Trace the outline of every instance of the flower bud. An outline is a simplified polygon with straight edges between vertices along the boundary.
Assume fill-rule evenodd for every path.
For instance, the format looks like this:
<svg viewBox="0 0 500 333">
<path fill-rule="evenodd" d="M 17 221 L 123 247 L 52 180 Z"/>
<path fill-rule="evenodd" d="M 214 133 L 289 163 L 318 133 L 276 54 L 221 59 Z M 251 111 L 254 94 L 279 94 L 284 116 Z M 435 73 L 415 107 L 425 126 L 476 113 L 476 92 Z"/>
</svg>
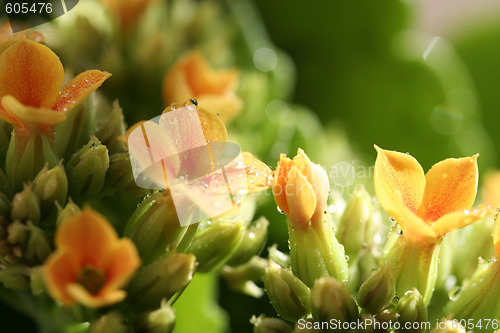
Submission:
<svg viewBox="0 0 500 333">
<path fill-rule="evenodd" d="M 109 158 L 107 148 L 94 136 L 92 136 L 89 143 L 72 156 L 67 166 L 69 186 L 72 196 L 75 198 L 97 196 L 103 187 L 107 170 L 109 166 Z"/>
<path fill-rule="evenodd" d="M 53 166 L 57 165 L 59 159 L 55 150 L 49 139 L 43 133 L 31 133 L 27 141 L 16 137 L 17 134 L 13 134 L 11 140 L 8 150 L 6 160 L 6 174 L 15 191 L 19 191 L 24 183 L 33 179 L 43 167 L 46 164 Z"/>
<path fill-rule="evenodd" d="M 117 333 L 130 333 L 131 330 L 127 323 L 127 319 L 125 318 L 123 314 L 114 311 L 106 314 L 92 321 L 89 328 L 89 333 L 110 333 L 108 332 Z"/>
<path fill-rule="evenodd" d="M 241 265 L 245 263 L 249 260 L 255 255 L 260 255 L 265 245 L 267 238 L 267 229 L 269 222 L 266 218 L 262 217 L 253 223 L 250 227 L 246 229 L 243 239 L 233 255 L 227 263 L 228 265 L 235 266 Z"/>
<path fill-rule="evenodd" d="M 173 309 L 166 302 L 162 302 L 161 308 L 151 311 L 140 314 L 135 321 L 134 327 L 138 333 L 169 333 L 173 331 L 175 324 L 176 317 Z"/>
<path fill-rule="evenodd" d="M 242 221 L 231 221 L 220 219 L 206 224 L 203 229 L 199 230 L 187 252 L 194 253 L 199 264 L 197 271 L 204 272 L 216 271 L 226 264 L 237 249 L 241 242 L 245 233 L 245 223 Z"/>
<path fill-rule="evenodd" d="M 292 322 L 307 316 L 311 310 L 310 290 L 301 280 L 296 277 L 288 270 L 282 268 L 274 262 L 270 261 L 264 279 L 264 285 L 268 296 L 276 312 L 283 318 Z"/>
<path fill-rule="evenodd" d="M 265 292 L 254 283 L 263 279 L 268 264 L 267 260 L 258 256 L 255 256 L 244 264 L 236 267 L 229 266 L 227 265 L 223 267 L 220 273 L 222 277 L 224 277 L 231 289 L 245 294 L 257 298 L 261 297 Z"/>
<path fill-rule="evenodd" d="M 126 129 L 122 108 L 119 105 L 118 101 L 114 101 L 112 109 L 110 113 L 103 123 L 98 128 L 95 134 L 97 138 L 101 141 L 101 143 L 107 147 L 111 154 L 125 151 L 124 150 L 124 143 L 116 139 L 125 133 Z"/>
<path fill-rule="evenodd" d="M 32 293 L 36 296 L 40 296 L 46 293 L 45 284 L 43 277 L 43 267 L 41 266 L 31 267 L 30 282 L 30 288 Z"/>
<path fill-rule="evenodd" d="M 186 231 L 187 227 L 181 227 L 176 213 L 174 204 L 169 190 L 162 192 L 157 192 L 147 195 L 131 216 L 124 229 L 124 235 L 132 239 L 136 246 L 143 262 L 147 264 L 162 256 L 173 246 L 181 240 Z"/>
<path fill-rule="evenodd" d="M 414 288 L 406 292 L 403 296 L 398 302 L 394 310 L 398 313 L 399 317 L 398 320 L 402 327 L 405 327 L 405 323 L 420 323 L 416 324 L 414 329 L 407 329 L 406 332 L 424 332 L 425 328 L 418 324 L 423 322 L 427 322 L 427 310 L 422 296 L 416 288 Z"/>
<path fill-rule="evenodd" d="M 68 188 L 68 184 L 65 171 L 61 162 L 57 166 L 49 170 L 47 163 L 44 167 L 38 174 L 33 181 L 33 191 L 38 197 L 40 201 L 42 211 L 48 212 L 53 207 L 54 203 L 64 204 L 66 200 Z"/>
<path fill-rule="evenodd" d="M 110 164 L 106 174 L 105 187 L 114 190 L 118 190 L 124 188 L 133 182 L 134 179 L 130 161 L 130 157 L 128 153 L 118 153 L 110 155 Z"/>
<path fill-rule="evenodd" d="M 35 194 L 31 185 L 25 185 L 23 191 L 16 194 L 12 201 L 11 218 L 14 220 L 28 220 L 36 224 L 40 219 L 41 212 L 40 209 L 40 204 L 38 196 Z"/>
<path fill-rule="evenodd" d="M 254 326 L 253 333 L 291 333 L 292 329 L 285 321 L 278 318 L 265 317 L 261 315 L 260 317 L 253 316 L 250 321 Z"/>
<path fill-rule="evenodd" d="M 350 322 L 355 321 L 358 317 L 358 307 L 344 284 L 331 277 L 325 277 L 327 276 L 317 279 L 311 291 L 312 306 L 314 318 L 319 321 L 329 321 L 333 319 L 343 322 Z"/>
<path fill-rule="evenodd" d="M 24 290 L 29 288 L 30 283 L 29 278 L 30 273 L 30 269 L 28 266 L 20 265 L 15 265 L 13 266 L 9 266 L 0 270 L 0 282 L 7 288 Z"/>
<path fill-rule="evenodd" d="M 53 249 L 50 238 L 45 231 L 35 226 L 31 223 L 29 223 L 28 228 L 30 234 L 24 252 L 24 258 L 28 264 L 33 265 L 42 264 L 52 251 Z"/>
<path fill-rule="evenodd" d="M 355 257 L 361 248 L 371 242 L 377 226 L 376 224 L 376 220 L 373 216 L 375 212 L 374 211 L 371 198 L 363 186 L 361 186 L 356 188 L 356 190 L 351 196 L 341 218 L 337 234 L 341 243 L 343 244 L 347 255 L 351 257 Z"/>
<path fill-rule="evenodd" d="M 191 280 L 196 267 L 196 257 L 190 254 L 176 253 L 172 253 L 140 269 L 130 284 L 129 289 L 129 301 L 137 308 L 141 309 L 159 306 L 163 298 L 169 299 L 179 290 L 185 287 Z"/>
<path fill-rule="evenodd" d="M 287 254 L 282 252 L 277 248 L 277 244 L 275 244 L 268 248 L 268 258 L 270 259 L 279 265 L 283 268 L 286 268 L 290 266 L 290 256 Z"/>
<path fill-rule="evenodd" d="M 56 226 L 59 226 L 63 221 L 80 212 L 81 211 L 79 207 L 70 199 L 67 203 L 63 209 L 61 209 L 58 205 L 58 210 L 59 210 L 56 222 Z"/>
<path fill-rule="evenodd" d="M 361 286 L 357 296 L 358 304 L 364 309 L 373 314 L 379 313 L 381 311 L 388 305 L 395 295 L 395 281 L 390 268 L 388 264 L 384 264 L 377 270 L 372 272 L 370 276 Z"/>
<path fill-rule="evenodd" d="M 27 236 L 27 226 L 19 220 L 16 220 L 7 226 L 7 239 L 10 244 L 17 244 L 22 245 L 26 242 Z"/>
</svg>

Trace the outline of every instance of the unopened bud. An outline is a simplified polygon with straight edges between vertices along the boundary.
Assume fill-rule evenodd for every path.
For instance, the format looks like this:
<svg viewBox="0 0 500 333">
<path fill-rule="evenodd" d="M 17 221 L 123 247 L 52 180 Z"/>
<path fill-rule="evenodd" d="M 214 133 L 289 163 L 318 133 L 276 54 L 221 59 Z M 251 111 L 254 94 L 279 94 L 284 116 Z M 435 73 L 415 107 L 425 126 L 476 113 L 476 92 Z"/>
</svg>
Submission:
<svg viewBox="0 0 500 333">
<path fill-rule="evenodd" d="M 7 231 L 7 239 L 10 244 L 17 244 L 22 245 L 26 242 L 27 236 L 27 226 L 19 220 L 16 220 L 9 225 L 8 224 Z"/>
<path fill-rule="evenodd" d="M 231 289 L 257 298 L 261 297 L 265 291 L 256 285 L 255 282 L 261 281 L 264 276 L 266 269 L 268 265 L 268 261 L 258 256 L 255 256 L 244 264 L 239 266 L 233 267 L 228 265 L 224 266 L 220 273 L 222 277 L 224 277 Z"/>
<path fill-rule="evenodd" d="M 52 244 L 50 238 L 46 232 L 30 223 L 29 222 L 28 229 L 30 234 L 24 252 L 24 257 L 27 263 L 31 265 L 42 264 L 48 256 L 53 250 Z"/>
<path fill-rule="evenodd" d="M 391 270 L 388 264 L 384 264 L 377 270 L 372 272 L 372 273 L 368 278 L 361 286 L 357 296 L 358 304 L 363 308 L 373 314 L 375 314 L 383 310 L 388 305 L 395 295 L 395 280 Z"/>
<path fill-rule="evenodd" d="M 70 199 L 67 203 L 63 209 L 62 209 L 58 206 L 59 211 L 58 214 L 56 222 L 56 226 L 59 226 L 63 221 L 80 212 L 81 211 L 79 207 Z"/>
<path fill-rule="evenodd" d="M 289 267 L 290 265 L 290 256 L 287 254 L 282 252 L 277 248 L 277 244 L 275 244 L 268 248 L 268 257 L 283 268 Z"/>
<path fill-rule="evenodd" d="M 142 268 L 136 275 L 130 284 L 129 289 L 129 301 L 137 308 L 151 308 L 158 307 L 163 299 L 169 299 L 179 290 L 185 287 L 191 280 L 196 267 L 196 257 L 190 254 L 174 253 L 161 258 Z"/>
<path fill-rule="evenodd" d="M 275 318 L 260 316 L 259 317 L 253 316 L 250 321 L 254 326 L 253 333 L 292 333 L 292 329 L 289 324 L 279 318 Z"/>
<path fill-rule="evenodd" d="M 283 318 L 290 321 L 296 321 L 308 315 L 311 311 L 311 293 L 308 287 L 290 271 L 282 268 L 277 264 L 271 261 L 270 262 L 264 278 L 264 284 L 268 296 L 276 312 Z"/>
<path fill-rule="evenodd" d="M 138 316 L 136 320 L 134 325 L 136 332 L 141 333 L 169 333 L 173 331 L 175 324 L 176 317 L 173 309 L 166 302 L 162 302 L 162 304 L 160 308 L 156 310 L 143 313 Z"/>
<path fill-rule="evenodd" d="M 24 290 L 29 288 L 30 283 L 29 278 L 30 273 L 30 269 L 28 266 L 20 265 L 13 265 L 15 266 L 10 266 L 0 270 L 0 282 L 7 288 Z"/>
<path fill-rule="evenodd" d="M 351 196 L 341 218 L 337 234 L 341 243 L 344 245 L 347 256 L 354 257 L 362 247 L 372 240 L 376 225 L 374 222 L 377 220 L 373 218 L 374 212 L 371 198 L 363 186 L 359 186 Z"/>
<path fill-rule="evenodd" d="M 68 188 L 68 183 L 63 165 L 60 163 L 49 171 L 47 163 L 44 167 L 38 174 L 33 181 L 33 191 L 39 198 L 41 205 L 42 211 L 48 212 L 53 207 L 55 202 L 57 202 L 62 205 L 66 200 Z"/>
<path fill-rule="evenodd" d="M 124 120 L 122 108 L 119 105 L 118 101 L 114 101 L 112 109 L 109 115 L 99 127 L 95 134 L 98 139 L 109 149 L 110 153 L 120 152 L 124 150 L 124 143 L 116 139 L 121 136 L 126 132 L 126 126 Z"/>
<path fill-rule="evenodd" d="M 130 155 L 127 153 L 116 153 L 110 156 L 110 164 L 106 174 L 105 187 L 115 190 L 121 189 L 127 186 L 132 183 L 134 179 L 130 161 Z"/>
<path fill-rule="evenodd" d="M 112 311 L 106 314 L 91 322 L 88 333 L 130 333 L 131 330 L 127 323 L 127 319 L 120 313 Z"/>
<path fill-rule="evenodd" d="M 253 223 L 245 232 L 243 239 L 233 255 L 227 263 L 228 265 L 235 266 L 241 265 L 245 263 L 249 260 L 255 255 L 260 255 L 265 245 L 267 238 L 267 229 L 269 222 L 266 218 L 262 217 Z"/>
<path fill-rule="evenodd" d="M 31 185 L 25 185 L 23 191 L 16 194 L 12 201 L 11 218 L 14 220 L 28 220 L 36 224 L 40 219 L 41 212 L 40 209 L 40 203 L 38 198 L 36 194 L 34 193 Z"/>
<path fill-rule="evenodd" d="M 358 308 L 354 300 L 344 284 L 334 278 L 324 276 L 317 280 L 316 281 L 311 291 L 311 295 L 313 310 L 313 317 L 319 321 L 329 321 L 333 319 L 343 322 L 354 322 L 358 317 Z"/>
<path fill-rule="evenodd" d="M 199 264 L 198 271 L 203 272 L 215 271 L 224 266 L 234 253 L 242 241 L 245 231 L 245 223 L 242 221 L 231 221 L 220 219 L 205 225 L 203 229 L 199 230 L 190 247 L 189 252 L 194 254 Z"/>
<path fill-rule="evenodd" d="M 40 296 L 46 293 L 45 283 L 43 275 L 43 267 L 41 266 L 31 267 L 30 282 L 30 288 L 32 293 L 36 296 Z"/>
<path fill-rule="evenodd" d="M 398 314 L 398 320 L 402 325 L 402 327 L 407 327 L 404 323 L 415 323 L 414 328 L 412 329 L 407 329 L 406 332 L 421 332 L 425 331 L 425 327 L 423 327 L 419 324 L 427 321 L 427 310 L 422 296 L 416 288 L 414 288 L 406 292 L 396 305 L 395 310 Z"/>
<path fill-rule="evenodd" d="M 124 235 L 132 239 L 138 250 L 143 263 L 147 264 L 162 256 L 174 245 L 180 241 L 184 235 L 187 227 L 181 227 L 176 212 L 172 197 L 169 190 L 162 192 L 157 192 L 146 196 L 142 202 L 133 213 L 126 225 Z"/>
<path fill-rule="evenodd" d="M 92 136 L 89 143 L 72 156 L 67 166 L 69 186 L 71 193 L 73 197 L 91 197 L 99 194 L 104 185 L 106 173 L 109 166 L 109 157 L 107 148 L 94 136 Z"/>
</svg>

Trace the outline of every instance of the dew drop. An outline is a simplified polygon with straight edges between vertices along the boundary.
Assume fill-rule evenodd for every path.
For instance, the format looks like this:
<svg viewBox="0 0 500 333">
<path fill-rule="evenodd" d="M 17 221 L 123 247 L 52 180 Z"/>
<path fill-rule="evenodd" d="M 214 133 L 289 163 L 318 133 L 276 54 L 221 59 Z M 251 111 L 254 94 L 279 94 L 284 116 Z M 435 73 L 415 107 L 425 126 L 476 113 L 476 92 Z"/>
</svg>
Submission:
<svg viewBox="0 0 500 333">
<path fill-rule="evenodd" d="M 279 208 L 281 207 L 277 206 L 277 210 L 280 214 L 284 214 L 284 212 Z"/>
</svg>

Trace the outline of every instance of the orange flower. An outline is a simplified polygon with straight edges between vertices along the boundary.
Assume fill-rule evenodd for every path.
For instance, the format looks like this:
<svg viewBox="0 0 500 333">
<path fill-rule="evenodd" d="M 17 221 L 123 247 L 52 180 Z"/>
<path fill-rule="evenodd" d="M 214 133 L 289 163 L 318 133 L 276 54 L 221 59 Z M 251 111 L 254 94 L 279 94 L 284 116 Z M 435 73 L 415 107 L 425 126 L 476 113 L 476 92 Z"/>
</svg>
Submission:
<svg viewBox="0 0 500 333">
<path fill-rule="evenodd" d="M 85 98 L 99 87 L 111 74 L 95 70 L 89 70 L 79 75 L 65 85 L 60 92 L 60 88 L 63 82 L 64 70 L 59 58 L 48 47 L 30 40 L 22 39 L 4 50 L 0 55 L 0 117 L 9 122 L 19 129 L 25 128 L 29 125 L 33 124 L 42 129 L 64 121 L 65 117 L 65 112 L 81 103 Z"/>
<path fill-rule="evenodd" d="M 167 104 L 174 102 L 180 103 L 191 98 L 196 99 L 201 107 L 215 113 L 219 114 L 224 121 L 228 121 L 238 114 L 242 107 L 242 101 L 235 95 L 235 91 L 238 79 L 238 72 L 235 70 L 213 70 L 199 52 L 193 51 L 174 65 L 170 70 L 165 77 L 163 85 L 163 96 Z"/>
<path fill-rule="evenodd" d="M 275 178 L 273 186 L 273 194 L 276 202 L 279 207 L 290 219 L 294 227 L 300 227 L 307 228 L 309 221 L 316 221 L 318 216 L 318 221 L 323 221 L 324 212 L 328 196 L 329 186 L 329 181 L 325 170 L 318 165 L 311 162 L 308 157 L 302 149 L 298 149 L 298 154 L 291 160 L 282 154 L 275 173 Z"/>
<path fill-rule="evenodd" d="M 394 218 L 404 231 L 404 236 L 413 238 L 419 241 L 428 241 L 435 243 L 448 232 L 468 225 L 485 216 L 494 213 L 490 206 L 481 209 L 470 209 L 475 199 L 478 180 L 477 155 L 469 157 L 456 159 L 446 159 L 434 165 L 425 175 L 422 168 L 415 158 L 407 154 L 385 150 L 375 146 L 378 154 L 375 166 L 374 183 L 377 196 L 383 208 Z"/>
<path fill-rule="evenodd" d="M 482 201 L 487 204 L 494 206 L 500 206 L 500 171 L 494 171 L 496 172 L 491 172 L 486 175 L 484 182 L 482 193 Z"/>
<path fill-rule="evenodd" d="M 71 305 L 76 302 L 92 308 L 109 305 L 123 300 L 127 294 L 121 288 L 126 284 L 140 265 L 140 260 L 135 246 L 130 239 L 119 239 L 117 234 L 111 225 L 101 215 L 89 208 L 85 208 L 82 212 L 70 217 L 61 224 L 57 230 L 55 238 L 56 251 L 49 256 L 44 265 L 44 277 L 48 290 L 52 297 L 66 305 Z"/>
</svg>

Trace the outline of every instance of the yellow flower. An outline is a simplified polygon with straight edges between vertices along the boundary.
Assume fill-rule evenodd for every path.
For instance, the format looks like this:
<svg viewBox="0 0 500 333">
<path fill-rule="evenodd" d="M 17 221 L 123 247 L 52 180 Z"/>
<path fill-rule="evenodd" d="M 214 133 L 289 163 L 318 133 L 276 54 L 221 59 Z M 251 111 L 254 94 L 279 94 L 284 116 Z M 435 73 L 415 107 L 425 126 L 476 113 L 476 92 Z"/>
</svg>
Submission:
<svg viewBox="0 0 500 333">
<path fill-rule="evenodd" d="M 282 154 L 275 173 L 275 177 L 273 187 L 273 194 L 276 202 L 279 207 L 290 219 L 295 228 L 307 228 L 310 220 L 313 223 L 321 221 L 322 223 L 328 195 L 329 187 L 329 181 L 325 170 L 318 165 L 311 162 L 311 161 L 302 149 L 298 149 L 298 154 L 291 160 Z"/>
<path fill-rule="evenodd" d="M 446 159 L 434 165 L 425 175 L 422 168 L 415 158 L 407 154 L 385 150 L 375 146 L 378 154 L 375 165 L 374 183 L 377 196 L 383 208 L 394 218 L 404 231 L 403 237 L 412 238 L 419 242 L 426 241 L 435 243 L 448 232 L 468 225 L 485 216 L 494 213 L 489 206 L 481 209 L 470 209 L 476 197 L 478 179 L 477 154 L 470 157 L 455 159 Z"/>
<path fill-rule="evenodd" d="M 238 73 L 235 69 L 229 70 L 214 70 L 210 66 L 199 52 L 193 51 L 175 64 L 165 76 L 163 86 L 163 94 L 166 105 L 174 102 L 179 103 L 192 98 L 196 99 L 201 107 L 215 113 L 219 114 L 223 121 L 228 121 L 238 114 L 242 107 L 242 101 L 235 95 L 235 91 L 238 79 Z"/>
<path fill-rule="evenodd" d="M 77 303 L 93 308 L 109 305 L 123 300 L 127 294 L 121 288 L 128 282 L 140 265 L 140 260 L 135 245 L 127 238 L 119 239 L 117 234 L 111 225 L 101 215 L 89 208 L 85 208 L 82 212 L 72 216 L 63 222 L 56 231 L 55 239 L 56 251 L 49 256 L 44 265 L 44 277 L 48 290 L 52 297 L 66 305 Z"/>
<path fill-rule="evenodd" d="M 64 70 L 59 58 L 47 47 L 31 40 L 22 39 L 1 51 L 0 58 L 0 117 L 14 125 L 18 129 L 27 129 L 31 124 L 43 129 L 64 121 L 65 117 L 65 112 L 81 103 L 85 98 L 99 87 L 111 74 L 95 70 L 89 70 L 77 76 L 60 89 L 63 82 Z"/>
</svg>

